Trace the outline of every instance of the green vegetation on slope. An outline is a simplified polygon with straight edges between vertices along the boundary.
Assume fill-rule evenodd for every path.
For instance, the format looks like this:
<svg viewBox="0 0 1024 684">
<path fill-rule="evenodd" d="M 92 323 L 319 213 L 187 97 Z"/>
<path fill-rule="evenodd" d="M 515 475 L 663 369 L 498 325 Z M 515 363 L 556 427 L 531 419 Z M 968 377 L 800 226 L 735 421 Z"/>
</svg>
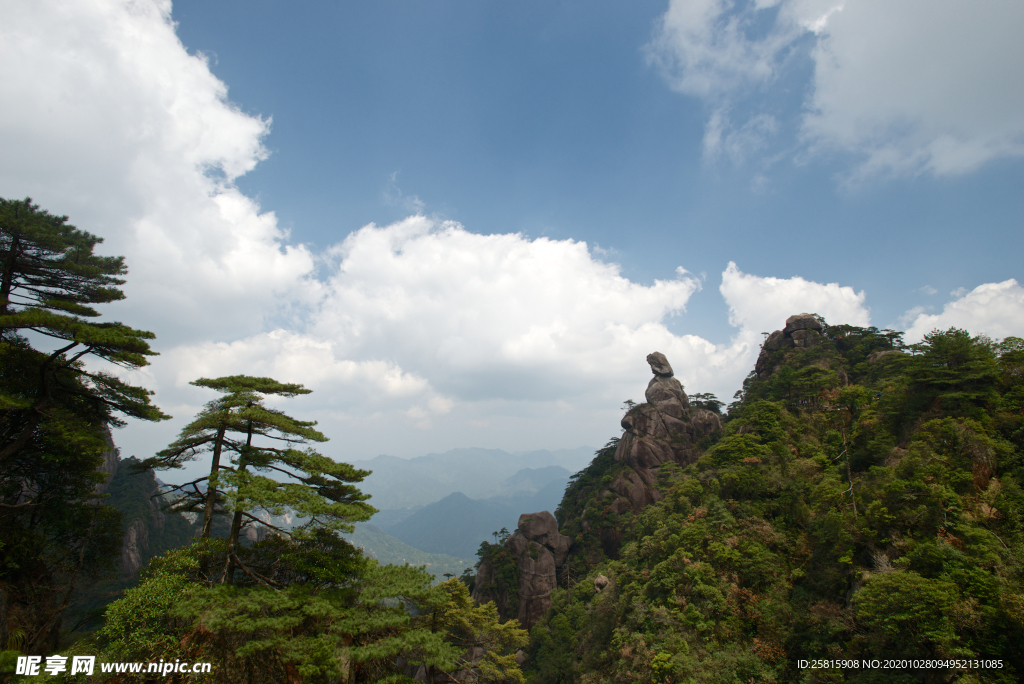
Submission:
<svg viewBox="0 0 1024 684">
<path fill-rule="evenodd" d="M 663 500 L 643 510 L 624 539 L 620 557 L 589 567 L 590 576 L 569 589 L 556 589 L 548 619 L 533 628 L 528 667 L 535 684 L 621 682 L 925 681 L 1016 682 L 1024 675 L 1024 490 L 1024 341 L 1011 337 L 999 344 L 956 330 L 932 333 L 921 344 L 902 348 L 898 333 L 836 325 L 816 347 L 776 351 L 770 376 L 748 378 L 742 397 L 731 408 L 724 436 L 692 466 L 661 468 Z M 817 658 L 1000 659 L 1001 669 L 960 671 L 956 668 L 888 670 L 852 669 L 798 670 L 797 660 Z M 592 580 L 599 570 L 613 580 L 611 586 L 598 594 Z M 604 475 L 600 457 L 576 482 Z M 566 499 L 563 515 L 583 503 Z"/>
<path fill-rule="evenodd" d="M 464 583 L 454 579 L 432 587 L 431 575 L 419 567 L 377 564 L 340 536 L 376 512 L 356 486 L 368 473 L 300 446 L 327 441 L 311 421 L 296 420 L 263 402 L 268 395 L 289 397 L 309 392 L 300 386 L 244 375 L 195 381 L 224 395 L 208 404 L 170 447 L 142 463 L 125 463 L 140 474 L 113 482 L 110 500 L 126 513 L 98 501 L 109 427 L 123 425 L 119 414 L 153 421 L 168 418 L 148 402 L 151 392 L 86 365 L 85 356 L 97 357 L 131 371 L 146 366 L 153 334 L 116 323 L 93 323 L 94 305 L 120 300 L 124 259 L 92 254 L 101 239 L 67 225 L 67 218 L 51 215 L 29 202 L 0 200 L 0 674 L 5 682 L 28 679 L 79 680 L 64 667 L 55 674 L 12 674 L 14 663 L 24 656 L 50 656 L 65 665 L 73 655 L 98 655 L 98 662 L 210 662 L 215 669 L 200 681 L 237 682 L 400 682 L 421 670 L 427 680 L 523 681 L 514 651 L 528 639 L 515 622 L 501 624 L 494 604 L 475 606 Z M 163 522 L 172 527 L 150 550 L 180 542 L 184 528 L 148 504 L 154 476 L 148 467 L 176 468 L 209 450 L 210 475 L 175 489 L 173 508 L 203 513 L 202 539 L 153 559 L 139 583 L 106 607 L 102 628 L 60 650 L 62 623 L 78 582 L 110 578 L 127 523 L 133 533 L 132 566 L 146 555 L 142 539 Z M 246 526 L 272 527 L 258 515 L 279 516 L 293 511 L 303 523 L 247 544 L 242 533 Z M 119 673 L 107 677 L 98 666 L 90 681 L 151 682 L 147 674 Z M 42 335 L 56 341 L 44 352 L 32 347 Z M 168 681 L 196 681 L 192 674 L 175 673 Z M 226 539 L 216 519 L 232 518 Z"/>
<path fill-rule="evenodd" d="M 98 471 L 107 447 L 105 438 L 109 426 L 123 425 L 122 415 L 154 421 L 168 418 L 149 402 L 150 391 L 126 383 L 107 371 L 97 370 L 95 361 L 102 360 L 131 371 L 147 366 L 153 334 L 113 322 L 96 322 L 99 314 L 93 306 L 123 299 L 124 259 L 94 254 L 102 239 L 69 225 L 67 217 L 53 215 L 26 200 L 0 200 L 0 534 L 0 650 L 42 651 L 57 647 L 62 619 L 77 585 L 107 573 L 116 558 L 121 532 L 119 515 L 111 508 L 97 505 L 95 487 L 105 479 Z"/>
<path fill-rule="evenodd" d="M 120 513 L 122 536 L 129 525 L 140 524 L 142 531 L 137 544 L 140 567 L 145 566 L 150 560 L 169 551 L 189 545 L 193 540 L 194 527 L 181 514 L 160 510 L 165 502 L 160 498 L 152 498 L 159 490 L 153 471 L 137 472 L 138 461 L 132 457 L 119 462 L 117 471 L 106 485 L 107 496 L 102 503 Z M 123 570 L 100 576 L 78 586 L 65 615 L 64 630 L 78 634 L 101 625 L 103 612 L 107 604 L 121 597 L 126 589 L 137 584 L 138 575 L 129 575 Z M 114 560 L 120 560 L 118 553 L 114 552 Z"/>
</svg>

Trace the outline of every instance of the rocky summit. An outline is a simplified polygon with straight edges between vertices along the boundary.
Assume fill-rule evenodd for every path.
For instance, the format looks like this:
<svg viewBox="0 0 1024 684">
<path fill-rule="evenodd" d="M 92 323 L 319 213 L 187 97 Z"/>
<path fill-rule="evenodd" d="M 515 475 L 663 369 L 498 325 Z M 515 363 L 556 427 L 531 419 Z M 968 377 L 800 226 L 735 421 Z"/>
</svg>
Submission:
<svg viewBox="0 0 1024 684">
<path fill-rule="evenodd" d="M 657 486 L 659 468 L 668 463 L 684 466 L 695 462 L 702 452 L 701 442 L 722 427 L 721 417 L 712 411 L 691 405 L 666 356 L 656 351 L 647 356 L 653 375 L 645 393 L 646 402 L 632 407 L 621 421 L 623 432 L 613 456 L 618 467 L 601 495 L 607 510 L 619 515 L 629 512 L 637 513 L 663 497 Z M 483 559 L 478 569 L 473 596 L 479 601 L 495 600 L 499 606 L 506 606 L 506 617 L 516 616 L 524 627 L 530 628 L 551 606 L 550 596 L 572 547 L 572 538 L 559 533 L 558 523 L 549 511 L 521 515 L 517 529 L 504 544 L 506 554 Z M 582 528 L 586 534 L 597 534 L 605 555 L 615 557 L 624 532 L 623 528 L 583 513 Z M 514 564 L 518 579 L 510 587 L 508 578 L 502 583 L 499 557 L 509 557 Z"/>
</svg>

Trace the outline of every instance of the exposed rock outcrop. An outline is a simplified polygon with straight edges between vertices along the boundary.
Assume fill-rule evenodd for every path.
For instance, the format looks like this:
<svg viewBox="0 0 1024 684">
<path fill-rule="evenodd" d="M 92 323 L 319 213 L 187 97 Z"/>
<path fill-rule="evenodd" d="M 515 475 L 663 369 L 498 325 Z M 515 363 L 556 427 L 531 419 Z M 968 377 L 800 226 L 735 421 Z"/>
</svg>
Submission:
<svg viewBox="0 0 1024 684">
<path fill-rule="evenodd" d="M 124 518 L 125 531 L 120 556 L 121 573 L 127 577 L 135 576 L 151 557 L 165 549 L 167 543 L 168 515 L 177 516 L 181 514 L 167 513 L 162 509 L 163 499 L 158 496 L 160 486 L 153 471 L 136 472 L 135 467 L 138 462 L 132 458 L 125 460 L 120 457 L 120 451 L 114 444 L 109 429 L 104 436 L 108 448 L 103 452 L 104 460 L 98 469 L 109 476 L 106 481 L 96 486 L 97 493 L 111 495 L 99 501 L 104 504 L 133 511 L 133 516 Z M 181 520 L 173 525 L 172 535 L 181 535 Z"/>
<path fill-rule="evenodd" d="M 127 527 L 122 545 L 121 558 L 121 564 L 122 570 L 126 575 L 133 576 L 137 574 L 143 565 L 143 553 L 149 548 L 149 541 L 147 527 L 141 519 L 135 519 Z"/>
<path fill-rule="evenodd" d="M 792 348 L 805 348 L 817 345 L 823 338 L 824 327 L 820 318 L 813 314 L 802 313 L 791 316 L 787 319 L 784 329 L 772 332 L 765 340 L 755 366 L 755 373 L 761 378 L 766 377 L 777 369 L 778 363 L 773 364 L 773 353 L 783 349 Z"/>
<path fill-rule="evenodd" d="M 876 351 L 871 353 L 867 358 L 868 363 L 873 364 L 878 364 L 889 358 L 903 354 L 903 352 L 896 350 L 883 350 L 881 351 Z"/>
<path fill-rule="evenodd" d="M 518 572 L 518 586 L 514 588 L 518 597 L 518 608 L 515 616 L 524 628 L 530 629 L 551 606 L 551 593 L 556 585 L 556 571 L 565 562 L 570 546 L 570 539 L 559 533 L 556 520 L 550 512 L 542 511 L 520 515 L 517 529 L 505 543 L 505 547 L 512 553 Z M 480 564 L 474 585 L 473 597 L 477 602 L 495 601 L 500 610 L 509 603 L 506 593 L 512 588 L 495 586 L 495 571 L 486 560 Z"/>
<path fill-rule="evenodd" d="M 659 351 L 646 357 L 654 375 L 645 392 L 646 403 L 633 407 L 622 420 L 623 434 L 615 451 L 614 460 L 623 466 L 615 469 L 616 475 L 603 491 L 608 500 L 607 507 L 617 514 L 633 511 L 638 512 L 648 505 L 662 498 L 657 486 L 659 468 L 667 463 L 686 465 L 694 462 L 702 453 L 701 441 L 722 427 L 721 417 L 712 411 L 698 407 L 692 407 L 667 358 Z M 558 571 L 566 562 L 573 541 L 560 533 L 555 518 L 547 511 L 520 515 L 517 531 L 505 542 L 505 548 L 515 560 L 519 578 L 517 588 L 500 586 L 499 573 L 486 559 L 479 565 L 472 598 L 480 602 L 495 601 L 503 617 L 512 617 L 508 613 L 514 612 L 522 625 L 529 630 L 551 606 L 551 591 L 556 585 Z M 596 532 L 607 556 L 616 557 L 623 531 L 619 526 L 588 520 L 585 512 L 580 523 L 584 533 Z M 609 579 L 600 576 L 595 586 L 600 590 L 608 586 Z M 519 599 L 516 612 L 510 609 L 513 597 Z"/>
<path fill-rule="evenodd" d="M 544 511 L 521 515 L 518 522 L 518 528 L 508 541 L 508 547 L 515 553 L 519 570 L 519 603 L 517 619 L 524 628 L 530 629 L 551 606 L 551 593 L 556 585 L 556 568 L 562 565 L 569 551 L 570 540 L 558 532 L 557 522 L 551 513 Z"/>
<path fill-rule="evenodd" d="M 95 491 L 99 494 L 105 494 L 109 492 L 110 485 L 111 481 L 116 474 L 120 461 L 120 451 L 114 444 L 109 427 L 104 427 L 104 440 L 108 447 L 103 454 L 104 461 L 97 470 L 107 475 L 106 481 L 95 486 Z"/>
<path fill-rule="evenodd" d="M 691 407 L 681 384 L 675 377 L 669 362 L 663 354 L 655 352 L 646 357 L 654 374 L 645 393 L 646 403 L 632 408 L 621 421 L 624 431 L 615 454 L 615 460 L 623 463 L 630 468 L 614 480 L 609 488 L 617 497 L 611 506 L 619 515 L 629 509 L 638 512 L 648 505 L 662 498 L 656 486 L 658 468 L 671 461 L 684 466 L 692 463 L 701 455 L 700 440 L 722 426 L 720 415 L 702 408 Z M 612 531 L 606 547 L 616 547 L 622 531 Z"/>
</svg>

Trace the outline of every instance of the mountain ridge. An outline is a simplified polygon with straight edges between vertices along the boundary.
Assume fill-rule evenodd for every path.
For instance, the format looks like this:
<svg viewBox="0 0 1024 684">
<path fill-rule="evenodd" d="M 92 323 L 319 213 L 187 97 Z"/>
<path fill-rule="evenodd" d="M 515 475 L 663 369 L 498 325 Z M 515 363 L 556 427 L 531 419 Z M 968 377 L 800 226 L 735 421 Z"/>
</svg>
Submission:
<svg viewBox="0 0 1024 684">
<path fill-rule="evenodd" d="M 586 446 L 573 449 L 539 450 L 512 453 L 499 449 L 469 448 L 454 449 L 441 453 L 433 453 L 410 459 L 381 455 L 369 460 L 351 462 L 354 467 L 372 471 L 360 484 L 361 491 L 371 495 L 370 503 L 380 510 L 395 510 L 433 503 L 458 490 L 474 499 L 485 498 L 496 494 L 503 481 L 526 468 L 562 467 L 570 473 L 577 472 L 589 463 L 594 450 Z"/>
</svg>

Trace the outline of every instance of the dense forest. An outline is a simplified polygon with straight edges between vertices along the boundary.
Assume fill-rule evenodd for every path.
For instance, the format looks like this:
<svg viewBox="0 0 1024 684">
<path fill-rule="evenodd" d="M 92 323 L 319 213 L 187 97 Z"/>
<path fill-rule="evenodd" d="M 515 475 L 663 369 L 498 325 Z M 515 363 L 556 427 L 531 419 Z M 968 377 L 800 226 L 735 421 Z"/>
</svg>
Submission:
<svg viewBox="0 0 1024 684">
<path fill-rule="evenodd" d="M 706 448 L 692 463 L 666 463 L 657 474 L 661 499 L 639 511 L 615 512 L 608 504 L 615 496 L 606 487 L 625 465 L 615 460 L 614 442 L 571 485 L 558 515 L 562 531 L 574 537 L 579 563 L 564 565 L 582 576 L 553 590 L 551 610 L 533 629 L 527 666 L 536 684 L 618 682 L 1017 682 L 1024 676 L 1024 418 L 1024 339 L 1010 338 L 998 342 L 955 329 L 930 333 L 920 344 L 904 345 L 893 331 L 822 325 L 810 345 L 765 347 L 757 365 Z M 610 558 L 597 535 L 582 530 L 584 520 L 628 530 Z M 593 580 L 599 575 L 608 582 L 602 591 Z"/>
<path fill-rule="evenodd" d="M 129 419 L 165 420 L 148 392 L 98 368 L 138 369 L 149 363 L 153 334 L 100 319 L 94 306 L 122 298 L 124 260 L 93 254 L 101 240 L 25 200 L 0 202 L 0 681 L 193 682 L 511 682 L 539 684 L 746 682 L 1018 682 L 1024 670 L 1024 339 L 993 340 L 954 328 L 908 345 L 899 332 L 831 324 L 811 314 L 795 315 L 765 340 L 756 367 L 728 407 L 709 394 L 685 394 L 664 355 L 648 356 L 654 375 L 644 403 L 626 402 L 622 431 L 571 479 L 555 513 L 525 511 L 515 531 L 502 530 L 480 546 L 476 571 L 438 583 L 423 568 L 379 564 L 341 536 L 376 512 L 358 486 L 368 474 L 312 448 L 328 440 L 314 424 L 268 406 L 267 399 L 309 393 L 302 385 L 244 375 L 194 380 L 213 397 L 173 442 L 151 458 L 104 468 L 112 448 L 109 429 Z M 146 567 L 130 582 L 116 568 L 128 538 L 160 520 L 162 535 L 137 562 Z M 202 463 L 202 478 L 157 488 L 153 472 L 175 470 L 190 462 Z M 160 663 L 160 675 L 101 670 L 100 663 Z M 97 656 L 94 673 L 71 672 L 75 656 Z M 210 663 L 211 673 L 183 671 L 179 663 Z M 35 672 L 14 673 L 27 656 L 37 656 Z M 298 522 L 288 527 L 272 522 L 287 513 Z"/>
</svg>

